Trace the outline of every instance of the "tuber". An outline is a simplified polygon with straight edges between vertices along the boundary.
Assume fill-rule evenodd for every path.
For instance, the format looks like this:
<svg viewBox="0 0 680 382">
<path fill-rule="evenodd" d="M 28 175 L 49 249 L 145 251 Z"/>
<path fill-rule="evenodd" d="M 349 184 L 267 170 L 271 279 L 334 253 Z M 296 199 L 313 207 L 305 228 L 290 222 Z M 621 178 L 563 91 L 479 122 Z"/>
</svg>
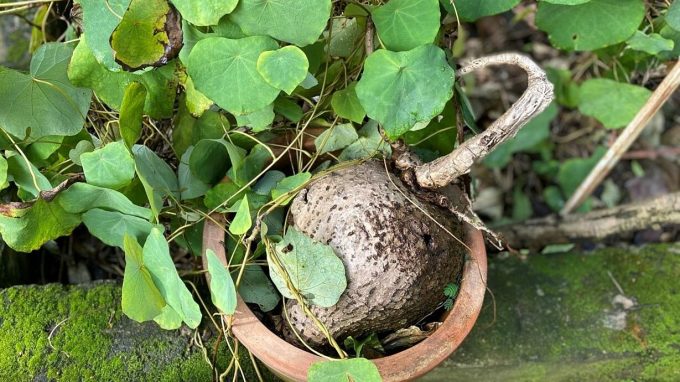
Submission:
<svg viewBox="0 0 680 382">
<path fill-rule="evenodd" d="M 426 164 L 420 163 L 408 150 L 396 158 L 392 166 L 380 160 L 371 160 L 335 171 L 311 183 L 298 194 L 291 205 L 290 213 L 295 228 L 316 240 L 330 245 L 346 266 L 347 288 L 336 305 L 328 308 L 313 306 L 310 311 L 326 326 L 330 335 L 338 339 L 403 328 L 418 322 L 436 309 L 444 301 L 443 289 L 447 283 L 454 282 L 461 274 L 467 250 L 462 241 L 463 224 L 446 204 L 432 202 L 439 200 L 456 200 L 451 195 L 452 184 L 459 176 L 469 172 L 474 162 L 482 158 L 499 144 L 514 136 L 520 128 L 549 105 L 553 98 L 553 88 L 543 71 L 530 59 L 522 55 L 508 53 L 477 59 L 458 71 L 459 75 L 488 65 L 509 64 L 519 66 L 528 73 L 528 88 L 511 108 L 483 132 L 463 143 L 450 154 Z M 327 343 L 327 339 L 312 319 L 305 314 L 298 301 L 291 300 L 287 302 L 290 327 L 283 333 L 288 340 L 295 342 L 298 335 L 309 344 L 318 347 Z M 392 167 L 397 168 L 402 177 L 394 175 Z"/>
</svg>

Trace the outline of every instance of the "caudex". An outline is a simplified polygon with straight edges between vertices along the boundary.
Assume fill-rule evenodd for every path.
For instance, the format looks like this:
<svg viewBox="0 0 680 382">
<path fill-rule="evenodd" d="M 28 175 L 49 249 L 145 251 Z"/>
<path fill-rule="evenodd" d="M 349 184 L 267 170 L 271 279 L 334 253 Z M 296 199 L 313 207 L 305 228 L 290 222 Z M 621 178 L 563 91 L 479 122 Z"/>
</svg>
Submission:
<svg viewBox="0 0 680 382">
<path fill-rule="evenodd" d="M 373 332 L 399 329 L 417 322 L 436 309 L 442 300 L 442 290 L 447 284 L 459 278 L 465 260 L 466 246 L 463 241 L 463 225 L 476 220 L 458 180 L 460 176 L 469 173 L 472 165 L 493 150 L 496 146 L 514 136 L 522 126 L 548 106 L 553 99 L 553 87 L 543 70 L 527 57 L 519 54 L 507 53 L 476 59 L 458 71 L 458 76 L 488 66 L 507 64 L 518 66 L 528 73 L 528 88 L 510 109 L 484 131 L 459 145 L 453 152 L 425 165 L 402 144 L 390 161 L 373 159 L 335 171 L 307 185 L 294 199 L 290 211 L 294 227 L 317 241 L 330 245 L 345 265 L 348 285 L 337 304 L 329 308 L 304 306 L 295 300 L 289 300 L 287 306 L 291 327 L 285 334 L 289 340 L 296 341 L 298 336 L 310 345 L 320 346 L 333 341 L 330 337 L 360 336 Z"/>
</svg>

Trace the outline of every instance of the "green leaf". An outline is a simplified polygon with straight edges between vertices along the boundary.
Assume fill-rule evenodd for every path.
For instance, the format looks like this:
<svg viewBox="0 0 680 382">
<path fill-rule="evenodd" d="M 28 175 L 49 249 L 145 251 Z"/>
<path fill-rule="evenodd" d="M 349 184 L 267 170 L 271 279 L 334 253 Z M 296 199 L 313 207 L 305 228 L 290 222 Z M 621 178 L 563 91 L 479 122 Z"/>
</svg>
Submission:
<svg viewBox="0 0 680 382">
<path fill-rule="evenodd" d="M 265 273 L 259 265 L 247 265 L 239 288 L 239 293 L 245 302 L 257 304 L 263 312 L 268 312 L 276 308 L 280 300 L 280 296 Z"/>
<path fill-rule="evenodd" d="M 578 5 L 586 3 L 592 1 L 590 0 L 540 0 L 548 3 L 564 5 Z"/>
<path fill-rule="evenodd" d="M 607 128 L 614 129 L 626 126 L 634 117 L 646 102 L 651 95 L 651 91 L 645 88 L 639 86 L 617 82 L 613 80 L 601 78 L 595 78 L 587 81 L 582 84 L 580 91 L 580 99 L 579 110 L 584 114 L 596 118 Z"/>
<path fill-rule="evenodd" d="M 182 156 L 189 146 L 194 146 L 203 139 L 218 139 L 224 136 L 226 132 L 230 129 L 230 125 L 229 121 L 225 115 L 216 111 L 208 110 L 199 118 L 193 117 L 189 112 L 184 102 L 180 102 L 179 109 L 175 120 L 175 124 L 172 135 L 172 140 L 173 148 L 177 156 Z"/>
<path fill-rule="evenodd" d="M 188 59 L 187 68 L 196 88 L 212 100 L 219 106 L 236 115 L 244 114 L 259 110 L 272 103 L 276 98 L 280 91 L 267 83 L 257 71 L 257 60 L 262 52 L 279 48 L 276 42 L 270 38 L 263 36 L 257 36 L 234 40 L 217 37 L 213 37 L 201 40 L 193 48 Z"/>
<path fill-rule="evenodd" d="M 31 139 L 54 135 L 74 135 L 82 130 L 92 94 L 90 90 L 76 87 L 70 83 L 67 77 L 67 66 L 73 50 L 69 45 L 57 43 L 48 43 L 39 47 L 33 56 L 30 66 L 30 72 L 26 74 L 0 66 L 0 125 L 6 132 L 21 139 L 27 137 L 29 127 Z"/>
<path fill-rule="evenodd" d="M 144 112 L 154 118 L 161 119 L 172 116 L 178 82 L 175 73 L 176 64 L 169 64 L 162 67 L 139 74 L 135 74 L 127 72 L 114 72 L 107 70 L 105 66 L 99 63 L 85 40 L 81 40 L 75 50 L 68 68 L 68 76 L 74 85 L 91 88 L 104 103 L 115 110 L 120 110 L 127 85 L 133 82 L 142 82 L 147 90 Z"/>
<path fill-rule="evenodd" d="M 190 113 L 195 117 L 199 117 L 213 105 L 213 101 L 208 98 L 202 93 L 196 90 L 191 77 L 187 77 L 185 82 L 186 98 L 186 105 Z"/>
<path fill-rule="evenodd" d="M 230 17 L 246 34 L 251 36 L 260 35 L 267 35 L 279 40 L 284 41 L 302 47 L 314 43 L 319 37 L 325 28 L 331 12 L 331 0 L 240 0 L 239 5 Z"/>
<path fill-rule="evenodd" d="M 204 205 L 211 210 L 219 207 L 226 203 L 223 207 L 230 207 L 235 204 L 236 201 L 240 200 L 247 189 L 241 190 L 243 189 L 230 179 L 227 178 L 205 193 Z"/>
<path fill-rule="evenodd" d="M 680 2 L 675 0 L 671 4 L 665 16 L 665 20 L 668 25 L 676 31 L 680 31 Z"/>
<path fill-rule="evenodd" d="M 376 8 L 372 11 L 372 17 L 380 39 L 388 50 L 397 51 L 407 51 L 422 45 L 433 43 L 440 27 L 440 8 L 437 0 L 391 0 L 386 4 Z"/>
<path fill-rule="evenodd" d="M 147 92 L 143 84 L 136 82 L 132 82 L 127 86 L 122 102 L 119 119 L 119 125 L 120 133 L 127 147 L 131 148 L 141 136 L 142 130 L 143 113 Z"/>
<path fill-rule="evenodd" d="M 143 185 L 152 210 L 157 217 L 163 204 L 163 198 L 167 196 L 177 200 L 180 198 L 178 180 L 172 168 L 162 159 L 157 156 L 152 150 L 145 146 L 139 145 L 135 145 L 132 150 L 134 155 L 135 169 Z"/>
<path fill-rule="evenodd" d="M 162 329 L 167 330 L 175 330 L 180 328 L 182 323 L 182 319 L 172 307 L 166 304 L 159 315 L 153 318 L 153 319 Z"/>
<path fill-rule="evenodd" d="M 474 21 L 483 17 L 502 13 L 509 10 L 519 3 L 521 0 L 454 0 L 456 7 L 457 13 L 462 21 Z M 451 0 L 439 0 L 449 14 L 455 15 L 454 9 L 451 4 Z"/>
<path fill-rule="evenodd" d="M 513 154 L 530 149 L 534 147 L 550 137 L 550 124 L 557 115 L 558 109 L 553 102 L 548 108 L 534 118 L 522 128 L 519 131 L 515 137 L 498 146 L 484 158 L 484 164 L 491 168 L 501 168 L 507 165 L 510 161 Z"/>
<path fill-rule="evenodd" d="M 560 49 L 582 51 L 594 50 L 620 43 L 626 40 L 634 34 L 645 15 L 645 8 L 643 0 L 592 0 L 586 3 L 578 5 L 560 5 L 543 2 L 539 3 L 536 18 L 536 25 L 542 30 L 548 33 L 552 45 Z"/>
<path fill-rule="evenodd" d="M 444 291 L 444 295 L 447 297 L 451 298 L 455 298 L 458 292 L 459 288 L 459 286 L 453 283 L 450 283 L 445 286 Z"/>
<path fill-rule="evenodd" d="M 359 23 L 356 18 L 339 17 L 333 19 L 331 25 L 332 33 L 324 32 L 324 35 L 327 39 L 330 35 L 330 40 L 328 43 L 327 51 L 331 56 L 336 57 L 349 58 L 355 51 L 359 51 L 364 47 L 360 44 L 365 34 L 365 23 Z"/>
<path fill-rule="evenodd" d="M 317 151 L 319 155 L 330 152 L 342 149 L 357 141 L 359 137 L 355 129 L 351 123 L 346 124 L 335 125 L 321 133 L 315 140 L 314 143 Z"/>
<path fill-rule="evenodd" d="M 175 311 L 190 328 L 195 329 L 200 323 L 202 316 L 199 306 L 194 300 L 191 293 L 179 276 L 169 252 L 169 246 L 161 231 L 157 228 L 153 228 L 144 245 L 143 250 L 143 255 L 144 263 L 148 269 L 154 283 L 158 288 L 161 294 L 165 300 Z"/>
<path fill-rule="evenodd" d="M 376 365 L 372 362 L 363 358 L 346 359 L 327 361 L 322 361 L 312 364 L 308 371 L 308 382 L 381 382 L 382 379 Z"/>
<path fill-rule="evenodd" d="M 342 161 L 371 158 L 381 153 L 384 157 L 389 157 L 391 154 L 391 146 L 383 139 L 378 130 L 378 126 L 376 121 L 369 121 L 358 133 L 359 139 L 343 150 L 338 159 Z"/>
<path fill-rule="evenodd" d="M 323 307 L 329 307 L 335 305 L 347 286 L 344 266 L 342 262 L 330 246 L 315 241 L 297 230 L 293 227 L 289 227 L 282 241 L 276 244 L 274 250 L 283 270 L 279 269 L 270 259 L 270 277 L 283 296 L 287 298 L 295 298 L 292 292 L 288 289 L 284 280 L 289 279 L 293 287 L 311 304 Z M 270 252 L 267 256 L 275 256 Z"/>
<path fill-rule="evenodd" d="M 222 312 L 231 316 L 235 313 L 237 302 L 237 295 L 233 280 L 223 265 L 211 249 L 207 249 L 206 254 L 208 267 L 208 271 L 211 277 L 210 284 L 211 299 L 214 305 Z"/>
<path fill-rule="evenodd" d="M 201 26 L 216 25 L 223 16 L 232 12 L 235 8 L 239 0 L 217 0 L 199 1 L 199 2 L 192 0 L 170 0 L 184 18 L 193 24 Z"/>
<path fill-rule="evenodd" d="M 307 172 L 300 172 L 296 174 L 285 178 L 277 182 L 276 186 L 271 190 L 272 200 L 277 200 L 282 196 L 299 188 L 306 184 L 311 178 L 311 173 Z M 289 203 L 293 196 L 291 196 L 281 201 L 280 200 L 280 205 L 285 205 Z"/>
<path fill-rule="evenodd" d="M 531 217 L 533 213 L 533 209 L 528 194 L 523 191 L 521 187 L 516 186 L 514 189 L 513 194 L 512 219 L 515 221 L 523 221 Z"/>
<path fill-rule="evenodd" d="M 260 132 L 265 130 L 272 125 L 275 118 L 274 108 L 274 104 L 270 104 L 259 110 L 246 114 L 236 116 L 238 126 L 246 126 L 251 128 L 255 132 Z"/>
<path fill-rule="evenodd" d="M 273 51 L 266 51 L 261 53 L 257 61 L 257 71 L 271 87 L 285 91 L 289 96 L 295 89 L 306 77 L 308 71 L 309 65 L 307 58 L 302 50 L 295 46 L 290 45 Z"/>
<path fill-rule="evenodd" d="M 11 181 L 13 181 L 19 188 L 22 191 L 29 194 L 31 199 L 37 198 L 40 191 L 44 191 L 52 189 L 52 186 L 48 179 L 31 163 L 27 163 L 24 158 L 17 154 L 7 155 L 8 173 Z"/>
<path fill-rule="evenodd" d="M 93 143 L 87 140 L 80 140 L 72 150 L 70 150 L 68 155 L 70 160 L 78 166 L 82 166 L 82 162 L 80 160 L 80 156 L 85 153 L 91 152 L 95 150 Z"/>
<path fill-rule="evenodd" d="M 126 69 L 132 71 L 141 69 L 150 66 L 160 66 L 168 62 L 178 54 L 182 44 L 182 35 L 179 19 L 166 0 L 131 0 L 127 10 L 111 35 L 110 44 L 114 51 L 115 60 Z"/>
<path fill-rule="evenodd" d="M 229 225 L 229 232 L 235 235 L 242 235 L 248 232 L 252 225 L 252 221 L 248 199 L 247 195 L 244 196 L 239 203 L 237 212 L 234 218 Z"/>
<path fill-rule="evenodd" d="M 346 88 L 335 92 L 332 97 L 331 104 L 333 110 L 339 117 L 344 118 L 357 123 L 361 123 L 365 117 L 366 113 L 359 100 L 356 93 L 356 84 L 354 81 Z"/>
<path fill-rule="evenodd" d="M 154 283 L 148 270 L 144 263 L 143 255 L 143 251 L 138 243 L 133 237 L 126 235 L 124 239 L 125 265 L 125 269 L 122 290 L 122 310 L 128 317 L 138 322 L 148 321 L 161 314 L 163 308 L 166 304 L 158 289 Z"/>
<path fill-rule="evenodd" d="M 81 5 L 83 16 L 83 33 L 82 38 L 91 48 L 96 60 L 107 68 L 114 71 L 118 71 L 122 68 L 114 59 L 114 52 L 111 47 L 109 42 L 112 33 L 121 20 L 129 5 L 131 0 L 107 0 L 106 5 L 103 5 L 101 0 L 77 0 L 75 2 Z"/>
<path fill-rule="evenodd" d="M 0 233 L 4 242 L 15 251 L 22 252 L 30 252 L 38 249 L 46 242 L 69 234 L 81 223 L 80 215 L 67 213 L 56 200 L 49 202 L 39 197 L 29 208 L 11 213 L 15 217 L 4 215 L 8 213 L 0 214 Z"/>
<path fill-rule="evenodd" d="M 444 52 L 434 45 L 425 45 L 406 52 L 392 52 L 385 50 L 379 50 L 370 55 L 366 60 L 363 74 L 356 87 L 356 93 L 368 116 L 382 124 L 385 132 L 390 139 L 396 139 L 418 123 L 428 121 L 441 113 L 446 103 L 453 96 L 454 71 L 447 63 Z"/>
<path fill-rule="evenodd" d="M 627 41 L 627 44 L 630 49 L 647 53 L 651 55 L 656 55 L 665 51 L 672 51 L 675 44 L 673 40 L 666 39 L 659 34 L 653 33 L 648 35 L 640 31 L 636 31 L 634 35 Z"/>
<path fill-rule="evenodd" d="M 107 188 L 103 188 L 84 183 L 75 183 L 66 190 L 61 193 L 58 200 L 63 209 L 70 213 L 82 213 L 95 208 L 121 212 L 121 213 L 147 219 L 151 219 L 151 211 L 146 208 L 138 206 L 133 203 L 122 193 Z"/>
<path fill-rule="evenodd" d="M 302 118 L 304 114 L 302 108 L 296 103 L 290 99 L 286 97 L 278 97 L 274 103 L 274 112 L 284 117 L 290 121 L 296 123 L 303 119 Z"/>
<path fill-rule="evenodd" d="M 186 200 L 193 199 L 204 195 L 207 190 L 211 188 L 209 185 L 199 179 L 191 172 L 189 164 L 190 158 L 195 147 L 190 146 L 182 156 L 178 168 L 178 183 L 180 190 L 180 200 Z"/>
<path fill-rule="evenodd" d="M 245 158 L 245 151 L 232 143 L 221 139 L 205 139 L 198 142 L 193 150 L 189 160 L 190 168 L 195 177 L 208 184 L 214 184 L 221 180 L 225 175 L 230 166 L 234 166 Z"/>
<path fill-rule="evenodd" d="M 91 234 L 109 246 L 115 246 L 123 248 L 125 235 L 129 235 L 141 242 L 146 239 L 154 225 L 145 219 L 135 216 L 126 214 L 116 211 L 109 211 L 98 208 L 94 208 L 89 210 L 82 215 L 83 222 Z"/>
<path fill-rule="evenodd" d="M 7 188 L 9 186 L 8 177 L 8 163 L 6 159 L 1 155 L 0 156 L 0 190 Z"/>
<path fill-rule="evenodd" d="M 556 180 L 567 197 L 571 196 L 606 152 L 606 149 L 599 146 L 590 158 L 574 158 L 564 161 L 560 167 Z"/>
<path fill-rule="evenodd" d="M 101 148 L 88 153 L 83 153 L 80 158 L 87 183 L 102 187 L 114 189 L 119 189 L 129 184 L 134 177 L 135 172 L 134 161 L 130 153 L 122 141 L 116 141 L 108 144 Z"/>
</svg>

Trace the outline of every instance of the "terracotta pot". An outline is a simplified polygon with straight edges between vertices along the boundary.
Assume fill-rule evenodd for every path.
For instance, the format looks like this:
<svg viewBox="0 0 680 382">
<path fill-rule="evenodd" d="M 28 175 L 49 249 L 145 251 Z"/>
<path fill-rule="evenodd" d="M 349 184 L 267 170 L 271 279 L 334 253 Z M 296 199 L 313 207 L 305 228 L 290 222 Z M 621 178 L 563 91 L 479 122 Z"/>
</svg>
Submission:
<svg viewBox="0 0 680 382">
<path fill-rule="evenodd" d="M 453 353 L 471 330 L 481 309 L 486 288 L 487 266 L 486 253 L 482 235 L 477 229 L 469 228 L 467 232 L 466 244 L 472 249 L 464 268 L 460 289 L 452 309 L 445 318 L 443 323 L 431 336 L 414 346 L 391 356 L 373 360 L 377 366 L 384 381 L 389 382 L 413 380 L 429 372 Z M 233 324 L 233 333 L 240 342 L 273 372 L 286 381 L 306 381 L 308 369 L 312 364 L 324 360 L 314 354 L 298 348 L 286 342 L 260 322 L 243 300 L 239 297 Z M 227 265 L 224 244 L 224 218 L 220 215 L 212 215 L 213 219 L 206 219 L 203 235 L 203 250 L 212 249 L 223 264 Z M 204 266 L 207 270 L 205 255 L 203 256 Z"/>
</svg>

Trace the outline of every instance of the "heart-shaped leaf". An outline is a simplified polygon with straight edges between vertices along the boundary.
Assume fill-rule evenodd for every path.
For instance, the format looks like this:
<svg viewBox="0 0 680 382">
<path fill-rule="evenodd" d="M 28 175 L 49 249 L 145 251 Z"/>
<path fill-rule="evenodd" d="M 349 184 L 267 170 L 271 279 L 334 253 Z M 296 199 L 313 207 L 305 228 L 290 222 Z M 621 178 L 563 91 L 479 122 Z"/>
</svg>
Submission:
<svg viewBox="0 0 680 382">
<path fill-rule="evenodd" d="M 93 185 L 114 189 L 119 189 L 130 183 L 134 177 L 135 172 L 134 161 L 130 153 L 122 141 L 118 141 L 110 143 L 99 149 L 87 153 L 83 153 L 80 158 L 87 182 Z"/>
<path fill-rule="evenodd" d="M 261 36 L 255 36 L 237 40 L 215 37 L 203 39 L 196 44 L 189 55 L 187 68 L 196 88 L 215 102 L 219 106 L 233 114 L 239 115 L 257 111 L 272 103 L 276 98 L 280 91 L 267 83 L 257 70 L 257 60 L 262 52 L 279 48 L 276 42 L 269 37 Z"/>
<path fill-rule="evenodd" d="M 307 58 L 303 51 L 295 46 L 287 46 L 274 51 L 266 51 L 261 53 L 257 62 L 257 70 L 267 83 L 273 87 L 284 91 L 290 95 L 295 89 L 306 77 L 308 71 L 309 65 Z"/>
<path fill-rule="evenodd" d="M 245 33 L 251 36 L 264 35 L 302 47 L 314 43 L 325 28 L 331 12 L 331 0 L 240 0 L 239 5 L 230 17 Z"/>
<path fill-rule="evenodd" d="M 92 92 L 87 89 L 78 88 L 71 84 L 67 77 L 67 66 L 73 50 L 68 44 L 48 43 L 39 47 L 32 58 L 29 73 L 23 73 L 0 66 L 0 125 L 8 133 L 21 139 L 26 138 L 28 127 L 32 139 L 53 135 L 74 135 L 82 130 L 90 102 Z"/>
<path fill-rule="evenodd" d="M 216 25 L 223 16 L 233 11 L 239 0 L 206 0 L 202 1 L 188 0 L 170 0 L 184 18 L 193 24 L 201 26 Z"/>
<path fill-rule="evenodd" d="M 335 92 L 332 97 L 331 102 L 333 110 L 339 117 L 347 119 L 353 122 L 360 123 L 362 122 L 366 114 L 356 94 L 356 83 L 352 83 L 346 88 Z"/>
<path fill-rule="evenodd" d="M 385 50 L 379 50 L 370 55 L 366 60 L 362 76 L 356 87 L 357 96 L 369 117 L 381 123 L 387 136 L 392 139 L 397 138 L 418 123 L 428 121 L 441 113 L 446 103 L 453 96 L 454 71 L 447 63 L 444 52 L 434 45 L 424 45 L 406 52 L 392 52 Z"/>
<path fill-rule="evenodd" d="M 438 0 L 390 0 L 388 3 L 373 10 L 372 15 L 379 37 L 387 49 L 394 51 L 407 51 L 424 44 L 432 44 L 438 33 L 440 25 L 440 9 Z"/>
<path fill-rule="evenodd" d="M 270 275 L 274 283 L 283 296 L 289 298 L 294 298 L 293 293 L 287 288 L 285 280 L 290 279 L 292 285 L 309 303 L 323 307 L 329 307 L 335 305 L 347 286 L 344 264 L 330 246 L 315 241 L 297 230 L 293 227 L 289 227 L 282 241 L 275 245 L 276 256 L 284 269 L 280 269 L 275 265 L 270 266 Z M 274 256 L 270 252 L 268 256 Z"/>
</svg>

